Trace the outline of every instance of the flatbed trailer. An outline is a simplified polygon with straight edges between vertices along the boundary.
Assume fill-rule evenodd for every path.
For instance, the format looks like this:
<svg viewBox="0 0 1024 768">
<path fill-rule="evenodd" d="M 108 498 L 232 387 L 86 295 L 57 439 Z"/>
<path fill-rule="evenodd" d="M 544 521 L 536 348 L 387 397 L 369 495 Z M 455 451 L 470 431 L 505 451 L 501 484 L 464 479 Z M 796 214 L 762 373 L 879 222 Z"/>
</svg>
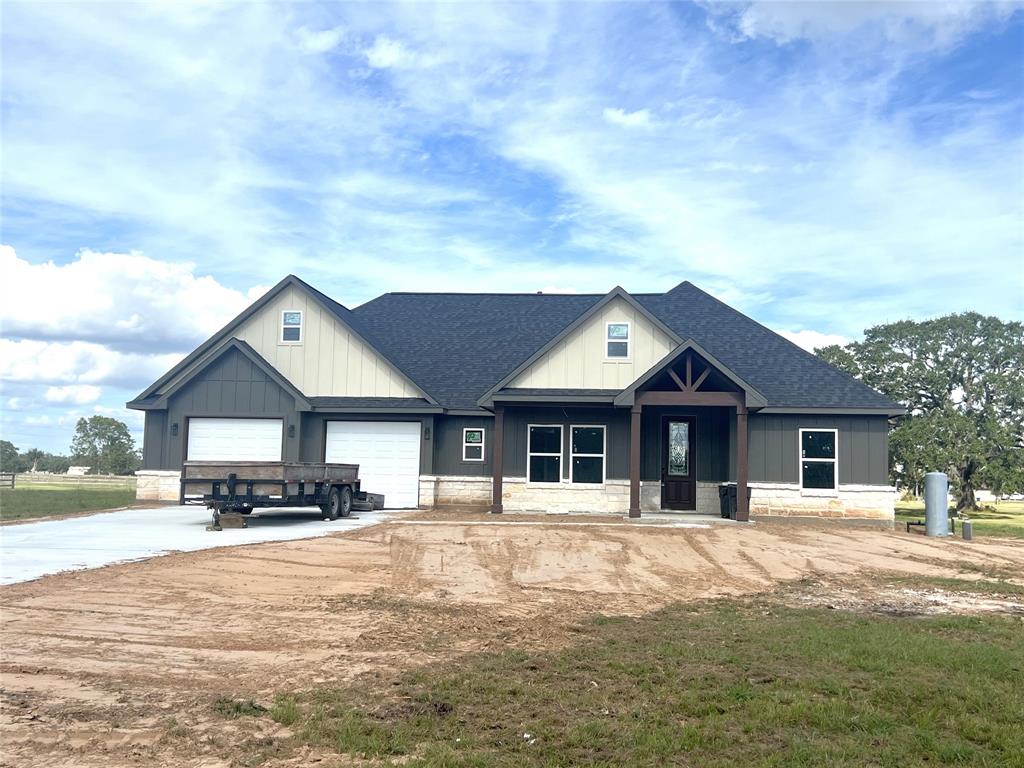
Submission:
<svg viewBox="0 0 1024 768">
<path fill-rule="evenodd" d="M 361 489 L 358 477 L 358 465 L 320 462 L 186 461 L 183 465 L 181 485 L 181 501 L 186 504 L 202 504 L 212 510 L 214 527 L 220 528 L 220 514 L 229 512 L 247 515 L 257 508 L 318 506 L 325 521 L 350 516 L 352 508 L 369 510 L 383 508 L 384 496 L 365 492 Z"/>
</svg>

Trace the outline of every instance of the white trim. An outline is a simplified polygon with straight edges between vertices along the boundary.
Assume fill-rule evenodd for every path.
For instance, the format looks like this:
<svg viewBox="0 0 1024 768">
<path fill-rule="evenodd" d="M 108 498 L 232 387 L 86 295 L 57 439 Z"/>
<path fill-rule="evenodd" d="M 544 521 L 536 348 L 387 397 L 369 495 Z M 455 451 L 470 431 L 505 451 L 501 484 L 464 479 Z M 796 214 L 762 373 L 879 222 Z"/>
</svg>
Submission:
<svg viewBox="0 0 1024 768">
<path fill-rule="evenodd" d="M 462 462 L 481 463 L 485 461 L 485 443 L 486 439 L 484 427 L 468 427 L 463 428 L 462 447 Z M 470 446 L 476 446 L 479 445 L 481 454 L 479 459 L 469 458 L 466 457 L 466 448 Z M 471 431 L 478 431 L 482 434 L 480 443 L 467 443 L 466 438 L 466 434 Z"/>
<path fill-rule="evenodd" d="M 290 310 L 286 309 L 281 311 L 281 320 L 279 328 L 278 345 L 293 345 L 302 344 L 304 339 L 304 314 L 303 310 L 294 309 Z M 284 340 L 284 332 L 286 328 L 299 328 L 299 338 L 296 340 Z M 286 314 L 299 314 L 299 325 L 290 324 L 286 326 L 284 320 Z"/>
<path fill-rule="evenodd" d="M 605 323 L 605 331 L 604 344 L 605 348 L 604 355 L 605 362 L 631 362 L 632 358 L 632 323 L 629 321 L 609 321 Z M 627 354 L 623 357 L 613 357 L 608 355 L 608 346 L 610 342 L 626 343 L 627 347 Z M 627 330 L 627 335 L 625 339 L 613 339 L 609 337 L 609 328 L 613 325 L 625 325 Z"/>
<path fill-rule="evenodd" d="M 586 488 L 604 487 L 607 481 L 607 426 L 599 424 L 570 424 L 569 429 L 569 482 L 573 487 Z M 573 430 L 578 428 L 585 429 L 602 429 L 602 454 L 575 453 L 572 448 Z M 601 458 L 602 462 L 602 476 L 601 483 L 577 483 L 574 479 L 573 461 L 574 457 Z"/>
<path fill-rule="evenodd" d="M 564 453 L 564 425 L 560 424 L 528 424 L 526 446 L 527 450 L 526 465 L 526 479 L 528 484 L 543 487 L 550 487 L 558 485 L 563 482 L 563 466 L 561 461 Z M 551 427 L 559 429 L 559 453 L 537 452 L 530 452 L 530 431 L 536 427 Z M 533 456 L 553 456 L 558 458 L 558 479 L 552 482 L 548 481 L 535 481 L 530 479 L 530 458 Z"/>
<path fill-rule="evenodd" d="M 807 427 L 798 429 L 798 486 L 802 495 L 813 496 L 837 496 L 839 491 L 839 468 L 838 463 L 839 449 L 838 428 L 823 428 Z M 834 456 L 830 458 L 804 458 L 803 453 L 803 436 L 805 432 L 832 432 L 834 436 Z M 804 461 L 823 463 L 833 463 L 834 483 L 833 488 L 805 488 L 803 484 L 803 465 Z"/>
</svg>

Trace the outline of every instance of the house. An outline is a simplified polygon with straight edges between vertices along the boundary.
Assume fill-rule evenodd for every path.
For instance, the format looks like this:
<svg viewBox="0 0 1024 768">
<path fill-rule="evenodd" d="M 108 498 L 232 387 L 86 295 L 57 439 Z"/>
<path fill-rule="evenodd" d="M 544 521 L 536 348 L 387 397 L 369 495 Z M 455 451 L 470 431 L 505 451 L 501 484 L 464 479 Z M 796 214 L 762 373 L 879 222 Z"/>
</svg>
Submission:
<svg viewBox="0 0 1024 768">
<path fill-rule="evenodd" d="M 350 310 L 294 276 L 287 277 L 127 405 L 145 411 L 144 465 L 139 474 L 139 498 L 177 499 L 180 467 L 185 459 L 337 461 L 359 463 L 364 489 L 385 494 L 388 507 L 474 506 L 499 511 L 554 510 L 639 514 L 664 509 L 718 514 L 720 485 L 735 483 L 739 519 L 752 515 L 821 516 L 892 521 L 895 490 L 888 483 L 888 418 L 902 412 L 902 407 L 685 281 L 665 293 L 631 294 L 618 287 L 603 295 L 389 293 Z"/>
</svg>

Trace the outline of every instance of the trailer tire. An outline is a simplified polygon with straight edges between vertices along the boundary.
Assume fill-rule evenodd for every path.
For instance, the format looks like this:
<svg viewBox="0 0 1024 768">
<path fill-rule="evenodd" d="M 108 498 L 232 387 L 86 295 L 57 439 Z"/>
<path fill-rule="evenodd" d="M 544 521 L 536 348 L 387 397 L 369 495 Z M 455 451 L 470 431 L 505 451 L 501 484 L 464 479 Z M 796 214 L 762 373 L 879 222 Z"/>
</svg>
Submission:
<svg viewBox="0 0 1024 768">
<path fill-rule="evenodd" d="M 353 499 L 352 489 L 348 486 L 342 488 L 341 499 L 341 507 L 339 511 L 341 517 L 349 517 L 352 511 Z"/>
<path fill-rule="evenodd" d="M 333 487 L 329 490 L 327 503 L 322 507 L 323 519 L 331 521 L 338 519 L 341 504 L 340 491 L 339 487 Z"/>
<path fill-rule="evenodd" d="M 324 513 L 324 519 L 329 520 L 335 520 L 339 517 L 347 517 L 351 514 L 352 506 L 352 492 L 350 487 L 346 486 L 340 487 L 331 487 L 328 497 L 328 503 L 322 508 Z"/>
</svg>

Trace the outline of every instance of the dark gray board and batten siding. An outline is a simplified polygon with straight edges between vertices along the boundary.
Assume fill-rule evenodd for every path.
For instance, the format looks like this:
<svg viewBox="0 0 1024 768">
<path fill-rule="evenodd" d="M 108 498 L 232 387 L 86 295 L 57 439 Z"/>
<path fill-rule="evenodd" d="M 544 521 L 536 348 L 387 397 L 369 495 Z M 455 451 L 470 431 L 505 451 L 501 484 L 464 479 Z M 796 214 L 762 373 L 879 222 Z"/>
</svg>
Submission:
<svg viewBox="0 0 1024 768">
<path fill-rule="evenodd" d="M 148 411 L 146 415 L 144 446 L 144 469 L 179 470 L 185 455 L 189 418 L 203 417 L 279 418 L 283 420 L 283 459 L 299 460 L 298 438 L 288 436 L 288 426 L 298 426 L 298 415 L 293 397 L 236 349 L 231 349 L 209 364 L 177 392 L 169 397 L 167 411 Z M 177 423 L 177 435 L 171 434 L 172 428 Z"/>
<path fill-rule="evenodd" d="M 786 414 L 751 414 L 749 418 L 749 477 L 752 482 L 798 483 L 800 455 L 799 430 L 810 428 L 838 429 L 838 475 L 840 484 L 889 485 L 888 466 L 888 419 L 883 416 L 845 416 Z M 730 458 L 730 476 L 734 475 L 735 457 Z"/>
</svg>

